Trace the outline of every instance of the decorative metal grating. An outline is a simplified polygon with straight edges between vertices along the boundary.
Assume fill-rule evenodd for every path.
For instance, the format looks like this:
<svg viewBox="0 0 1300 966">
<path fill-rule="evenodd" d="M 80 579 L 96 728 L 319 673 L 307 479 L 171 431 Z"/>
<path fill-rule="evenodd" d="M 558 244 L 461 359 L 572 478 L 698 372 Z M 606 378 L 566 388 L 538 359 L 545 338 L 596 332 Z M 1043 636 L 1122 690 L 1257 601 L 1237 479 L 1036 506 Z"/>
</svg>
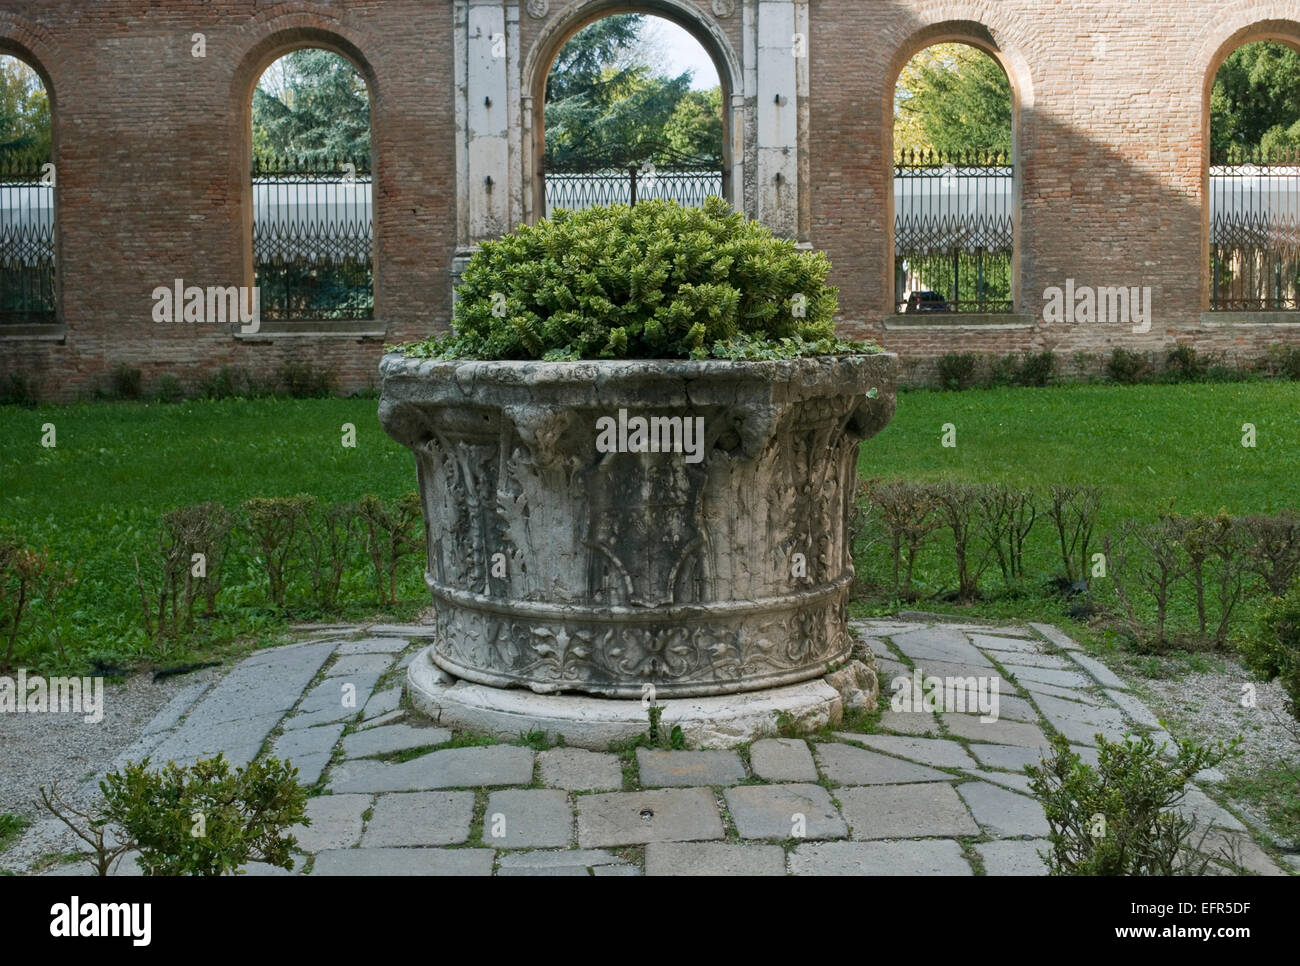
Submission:
<svg viewBox="0 0 1300 966">
<path fill-rule="evenodd" d="M 1210 240 L 1211 310 L 1264 311 L 1300 309 L 1300 152 L 1293 150 L 1267 152 L 1231 152 L 1216 156 L 1210 168 Z"/>
<path fill-rule="evenodd" d="M 671 200 L 687 206 L 701 206 L 708 197 L 722 197 L 722 167 L 718 164 L 657 168 L 653 166 L 631 165 L 624 169 L 608 168 L 597 170 L 548 170 L 545 174 L 545 199 L 547 216 L 558 209 L 581 210 L 599 205 L 620 204 L 634 204 L 639 200 L 658 199 Z"/>
<path fill-rule="evenodd" d="M 895 224 L 895 309 L 900 312 L 958 312 L 983 313 L 1012 311 L 1011 270 L 1014 249 L 1013 170 L 1007 156 L 992 152 L 943 153 L 928 151 L 903 151 L 896 160 L 894 178 Z"/>
<path fill-rule="evenodd" d="M 263 319 L 367 319 L 373 317 L 372 179 L 367 161 L 361 160 L 257 158 L 252 169 L 254 213 L 253 244 L 254 266 Z"/>
<path fill-rule="evenodd" d="M 54 185 L 44 180 L 46 159 L 9 158 L 0 160 L 0 324 L 45 323 L 56 321 L 55 285 Z"/>
</svg>

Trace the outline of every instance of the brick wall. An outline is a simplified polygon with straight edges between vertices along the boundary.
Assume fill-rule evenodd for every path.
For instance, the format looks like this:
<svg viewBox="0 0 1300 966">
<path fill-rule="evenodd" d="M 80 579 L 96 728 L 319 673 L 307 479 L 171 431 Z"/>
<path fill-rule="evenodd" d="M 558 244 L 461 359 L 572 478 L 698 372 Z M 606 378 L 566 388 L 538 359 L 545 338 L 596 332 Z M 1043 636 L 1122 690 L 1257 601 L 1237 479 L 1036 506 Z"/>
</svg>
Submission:
<svg viewBox="0 0 1300 966">
<path fill-rule="evenodd" d="M 36 377 L 48 398 L 70 398 L 91 388 L 119 363 L 188 380 L 227 364 L 266 375 L 291 358 L 335 369 L 344 390 L 370 385 L 384 343 L 424 336 L 447 325 L 456 224 L 456 138 L 451 0 L 333 0 L 269 3 L 250 0 L 0 0 L 0 51 L 22 56 L 42 72 L 53 94 L 63 341 L 0 339 L 0 374 L 18 369 Z M 1292 0 L 1172 0 L 1164 5 L 1121 0 L 814 0 L 810 9 L 809 237 L 832 259 L 846 333 L 875 338 L 906 357 L 1051 348 L 1063 353 L 1162 348 L 1178 339 L 1204 349 L 1250 355 L 1277 341 L 1300 341 L 1297 327 L 1208 327 L 1200 320 L 1208 299 L 1204 218 L 1207 91 L 1218 61 L 1241 41 L 1300 38 L 1300 10 Z M 216 328 L 152 322 L 150 292 L 178 277 L 197 285 L 251 284 L 247 185 L 248 101 L 260 70 L 289 49 L 327 46 L 352 58 L 370 84 L 375 162 L 376 318 L 388 327 L 383 339 L 320 337 L 242 343 Z M 1020 187 L 1017 307 L 1041 323 L 1025 330 L 885 330 L 882 320 L 891 310 L 890 130 L 894 82 L 906 59 L 931 42 L 961 39 L 981 45 L 1001 59 L 1017 91 L 1016 154 Z M 1135 336 L 1127 325 L 1041 325 L 1042 292 L 1070 278 L 1083 285 L 1150 285 L 1154 312 L 1150 333 Z M 545 22 L 520 13 L 521 61 L 543 40 Z M 740 9 L 718 23 L 738 54 L 743 48 Z M 205 34 L 206 58 L 190 55 L 195 32 Z M 551 17 L 565 15 L 574 0 L 551 0 Z M 709 0 L 698 0 L 700 16 L 711 17 Z"/>
</svg>

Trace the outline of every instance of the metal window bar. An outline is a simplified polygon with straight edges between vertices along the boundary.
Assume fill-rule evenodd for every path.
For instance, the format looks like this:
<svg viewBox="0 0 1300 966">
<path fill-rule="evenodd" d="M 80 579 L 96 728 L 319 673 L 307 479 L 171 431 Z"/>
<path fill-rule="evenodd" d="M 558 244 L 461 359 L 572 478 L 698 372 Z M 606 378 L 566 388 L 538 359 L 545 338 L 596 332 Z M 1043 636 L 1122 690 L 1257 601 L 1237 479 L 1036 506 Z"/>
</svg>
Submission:
<svg viewBox="0 0 1300 966">
<path fill-rule="evenodd" d="M 945 153 L 929 151 L 904 151 L 896 158 L 894 177 L 895 223 L 895 300 L 897 312 L 1001 313 L 1014 311 L 1010 282 L 1014 252 L 1013 169 L 1006 154 L 984 151 Z"/>
<path fill-rule="evenodd" d="M 372 211 L 372 180 L 368 160 L 268 158 L 255 158 L 252 169 L 254 209 L 253 243 L 255 282 L 259 289 L 261 319 L 267 320 L 337 320 L 373 318 L 374 308 Z"/>
<path fill-rule="evenodd" d="M 674 201 L 686 206 L 699 207 L 708 197 L 722 197 L 722 173 L 721 164 L 702 167 L 675 166 L 648 170 L 638 165 L 630 165 L 626 168 L 605 168 L 598 170 L 552 170 L 545 173 L 546 216 L 561 208 L 577 211 L 601 205 L 620 204 L 634 204 L 639 200 L 661 199 Z"/>
<path fill-rule="evenodd" d="M 1275 311 L 1300 309 L 1300 151 L 1288 149 L 1265 152 L 1226 151 L 1213 158 L 1210 171 L 1210 237 L 1211 311 Z"/>
<path fill-rule="evenodd" d="M 0 160 L 0 324 L 52 323 L 56 320 L 54 219 L 54 186 L 43 179 L 48 159 L 15 157 Z"/>
</svg>

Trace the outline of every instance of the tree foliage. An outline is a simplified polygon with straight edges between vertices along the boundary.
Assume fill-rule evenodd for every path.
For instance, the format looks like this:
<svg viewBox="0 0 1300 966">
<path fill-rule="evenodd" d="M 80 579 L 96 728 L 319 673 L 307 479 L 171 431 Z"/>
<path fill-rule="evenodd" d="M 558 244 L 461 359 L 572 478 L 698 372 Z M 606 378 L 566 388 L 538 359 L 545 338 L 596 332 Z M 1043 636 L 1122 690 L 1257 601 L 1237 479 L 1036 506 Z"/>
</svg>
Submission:
<svg viewBox="0 0 1300 966">
<path fill-rule="evenodd" d="M 1011 150 L 1012 95 L 1009 80 L 997 61 L 980 49 L 959 43 L 933 44 L 913 57 L 901 72 L 896 86 L 894 150 L 917 149 L 944 152 L 992 151 L 1009 154 Z"/>
<path fill-rule="evenodd" d="M 49 159 L 51 150 L 51 119 L 48 95 L 36 71 L 22 61 L 7 55 L 0 55 L 0 159 L 16 156 Z"/>
<path fill-rule="evenodd" d="M 532 226 L 522 226 L 499 240 L 482 243 L 464 272 L 454 310 L 454 334 L 403 350 L 406 354 L 447 358 L 571 360 L 601 358 L 773 358 L 847 350 L 833 338 L 837 290 L 825 284 L 830 264 L 823 253 L 800 252 L 791 241 L 774 238 L 769 229 L 733 211 L 719 198 L 708 198 L 701 209 L 658 200 L 593 208 L 575 213 L 562 210 Z"/>
<path fill-rule="evenodd" d="M 670 78 L 656 72 L 651 51 L 643 44 L 641 32 L 645 19 L 642 15 L 628 14 L 604 18 L 576 33 L 563 47 L 548 75 L 545 108 L 547 166 L 551 169 L 618 167 L 649 162 L 662 166 L 694 160 L 712 160 L 721 157 L 722 122 L 720 89 L 693 92 L 689 71 Z"/>
<path fill-rule="evenodd" d="M 1257 151 L 1267 152 L 1300 148 L 1300 54 L 1286 45 L 1274 41 L 1243 44 L 1227 57 L 1216 74 L 1211 93 L 1211 148 L 1216 155 L 1231 151 L 1250 153 Z"/>
<path fill-rule="evenodd" d="M 291 52 L 268 68 L 254 93 L 252 107 L 253 146 L 255 154 L 318 160 L 343 158 L 367 159 L 370 152 L 370 103 L 364 80 L 348 60 L 330 51 L 308 48 Z"/>
</svg>

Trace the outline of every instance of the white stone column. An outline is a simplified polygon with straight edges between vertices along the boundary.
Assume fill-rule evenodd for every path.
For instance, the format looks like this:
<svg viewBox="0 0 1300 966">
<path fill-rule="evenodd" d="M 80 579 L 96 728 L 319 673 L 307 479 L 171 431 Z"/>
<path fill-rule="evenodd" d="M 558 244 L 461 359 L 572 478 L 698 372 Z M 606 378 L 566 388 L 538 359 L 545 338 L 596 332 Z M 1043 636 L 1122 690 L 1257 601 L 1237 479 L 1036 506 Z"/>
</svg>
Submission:
<svg viewBox="0 0 1300 966">
<path fill-rule="evenodd" d="M 778 236 L 795 238 L 799 235 L 799 61 L 808 57 L 807 33 L 799 34 L 795 0 L 757 0 L 756 87 L 756 216 Z"/>
<path fill-rule="evenodd" d="M 499 237 L 517 224 L 521 216 L 521 188 L 519 167 L 519 7 L 515 0 L 455 0 L 455 42 L 457 145 L 457 255 L 452 275 L 457 275 L 478 241 Z"/>
</svg>

